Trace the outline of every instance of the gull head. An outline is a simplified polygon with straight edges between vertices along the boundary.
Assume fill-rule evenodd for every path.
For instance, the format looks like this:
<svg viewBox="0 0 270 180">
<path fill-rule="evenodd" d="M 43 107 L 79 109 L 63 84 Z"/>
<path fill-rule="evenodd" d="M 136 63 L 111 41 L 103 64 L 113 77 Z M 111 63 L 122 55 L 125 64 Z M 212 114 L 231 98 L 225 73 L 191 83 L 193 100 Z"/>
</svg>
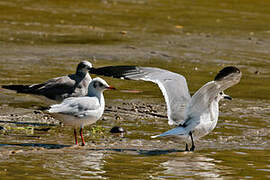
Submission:
<svg viewBox="0 0 270 180">
<path fill-rule="evenodd" d="M 108 85 L 106 81 L 101 78 L 97 77 L 98 78 L 94 78 L 89 85 L 89 91 L 93 91 L 102 92 L 105 90 L 109 89 L 111 90 L 115 90 L 115 88 L 111 86 Z"/>
<path fill-rule="evenodd" d="M 226 94 L 222 91 L 218 93 L 217 98 L 216 96 L 217 101 L 220 101 L 221 99 L 232 100 L 232 97 Z"/>
<path fill-rule="evenodd" d="M 78 64 L 77 69 L 76 73 L 77 72 L 82 72 L 86 73 L 92 68 L 92 64 L 88 61 L 82 61 Z"/>
<path fill-rule="evenodd" d="M 216 75 L 214 80 L 216 81 L 220 81 L 228 79 L 229 82 L 229 80 L 232 81 L 238 81 L 239 83 L 242 74 L 241 74 L 240 70 L 236 67 L 232 66 L 228 66 L 224 68 Z"/>
<path fill-rule="evenodd" d="M 231 87 L 236 84 L 239 83 L 242 75 L 241 71 L 237 68 L 233 66 L 229 66 L 224 68 L 215 76 L 214 82 L 218 85 L 217 86 L 220 92 L 219 93 L 217 99 L 222 99 L 222 98 L 231 100 L 232 98 L 229 96 L 223 93 L 223 91 L 230 87 Z"/>
</svg>

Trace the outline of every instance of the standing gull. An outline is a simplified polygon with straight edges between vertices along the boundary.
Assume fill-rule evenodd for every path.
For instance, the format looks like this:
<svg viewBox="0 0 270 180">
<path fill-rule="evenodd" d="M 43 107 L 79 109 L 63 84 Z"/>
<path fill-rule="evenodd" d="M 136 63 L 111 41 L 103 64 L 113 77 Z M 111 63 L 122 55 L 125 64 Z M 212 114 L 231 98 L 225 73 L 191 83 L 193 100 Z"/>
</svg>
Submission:
<svg viewBox="0 0 270 180">
<path fill-rule="evenodd" d="M 26 85 L 3 85 L 2 88 L 13 90 L 15 90 L 19 93 L 26 93 L 31 94 L 42 95 L 50 99 L 54 100 L 61 101 L 66 98 L 70 97 L 74 97 L 85 96 L 87 93 L 88 86 L 91 81 L 91 78 L 88 72 L 91 67 L 92 69 L 92 65 L 90 62 L 86 61 L 82 61 L 77 65 L 77 69 L 75 74 L 65 75 L 67 76 L 58 77 L 51 79 L 43 83 L 38 84 Z"/>
<path fill-rule="evenodd" d="M 103 79 L 99 78 L 94 78 L 89 85 L 88 92 L 87 96 L 83 97 L 71 97 L 66 99 L 60 104 L 52 105 L 48 111 L 51 113 L 56 113 L 61 114 L 64 119 L 64 125 L 69 125 L 74 127 L 75 144 L 77 145 L 78 143 L 76 129 L 78 127 L 80 127 L 80 134 L 82 141 L 82 146 L 86 145 L 85 144 L 82 131 L 85 125 L 89 125 L 95 123 L 99 119 L 100 119 L 104 111 L 105 106 L 105 102 L 103 94 L 103 91 L 107 89 L 115 89 L 107 84 Z"/>
<path fill-rule="evenodd" d="M 214 80 L 207 83 L 203 86 L 191 97 L 190 95 L 185 77 L 179 74 L 162 69 L 149 67 L 123 66 L 107 66 L 109 67 L 96 68 L 98 69 L 92 68 L 89 72 L 96 74 L 128 79 L 150 81 L 156 83 L 159 87 L 164 95 L 167 106 L 168 123 L 171 125 L 175 124 L 177 127 L 159 135 L 153 136 L 151 137 L 153 138 L 165 136 L 181 137 L 186 143 L 186 150 L 195 151 L 194 139 L 198 139 L 206 135 L 214 129 L 218 121 L 219 107 L 218 103 L 222 99 L 231 99 L 231 96 L 225 95 L 223 91 L 239 82 L 241 78 L 242 74 L 239 69 L 233 66 L 229 66 L 222 69 L 216 76 Z M 188 147 L 188 141 L 190 138 L 192 145 L 190 149 Z"/>
</svg>

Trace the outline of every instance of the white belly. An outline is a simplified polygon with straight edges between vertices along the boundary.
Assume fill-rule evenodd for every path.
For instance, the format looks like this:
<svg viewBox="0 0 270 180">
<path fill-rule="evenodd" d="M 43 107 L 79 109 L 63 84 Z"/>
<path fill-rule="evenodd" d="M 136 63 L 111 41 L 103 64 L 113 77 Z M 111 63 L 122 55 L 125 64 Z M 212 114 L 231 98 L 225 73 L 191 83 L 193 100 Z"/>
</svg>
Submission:
<svg viewBox="0 0 270 180">
<path fill-rule="evenodd" d="M 89 116 L 81 118 L 76 117 L 67 115 L 64 115 L 64 117 L 63 121 L 64 125 L 78 127 L 82 127 L 88 125 L 90 125 L 96 122 L 99 118 L 95 117 L 91 117 Z"/>
<path fill-rule="evenodd" d="M 212 116 L 211 113 L 203 113 L 200 117 L 200 122 L 195 128 L 193 132 L 194 138 L 195 139 L 199 139 L 199 138 L 204 136 L 210 133 L 216 126 L 218 119 L 218 114 L 216 113 L 212 113 Z"/>
</svg>

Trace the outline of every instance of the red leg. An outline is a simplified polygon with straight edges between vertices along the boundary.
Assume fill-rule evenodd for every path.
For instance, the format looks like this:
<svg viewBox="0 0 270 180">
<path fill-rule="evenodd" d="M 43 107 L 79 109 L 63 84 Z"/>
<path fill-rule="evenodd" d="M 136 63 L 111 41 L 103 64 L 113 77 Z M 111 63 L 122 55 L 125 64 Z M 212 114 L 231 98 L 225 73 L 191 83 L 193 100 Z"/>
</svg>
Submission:
<svg viewBox="0 0 270 180">
<path fill-rule="evenodd" d="M 74 134 L 75 140 L 75 144 L 78 145 L 77 135 L 76 130 L 75 128 L 74 130 Z"/>
<path fill-rule="evenodd" d="M 82 142 L 82 146 L 86 145 L 85 144 L 85 142 L 83 136 L 82 128 L 80 128 L 80 134 Z"/>
</svg>

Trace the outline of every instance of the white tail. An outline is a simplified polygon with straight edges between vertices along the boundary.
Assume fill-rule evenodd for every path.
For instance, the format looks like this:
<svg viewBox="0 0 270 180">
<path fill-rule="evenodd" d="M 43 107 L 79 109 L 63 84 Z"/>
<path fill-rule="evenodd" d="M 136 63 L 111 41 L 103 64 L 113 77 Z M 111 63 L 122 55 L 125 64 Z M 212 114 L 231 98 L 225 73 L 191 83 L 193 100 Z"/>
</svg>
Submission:
<svg viewBox="0 0 270 180">
<path fill-rule="evenodd" d="M 179 136 L 188 134 L 185 128 L 184 128 L 180 126 L 178 127 L 177 127 L 168 131 L 165 132 L 159 135 L 151 136 L 151 138 L 155 138 L 165 136 Z"/>
</svg>

